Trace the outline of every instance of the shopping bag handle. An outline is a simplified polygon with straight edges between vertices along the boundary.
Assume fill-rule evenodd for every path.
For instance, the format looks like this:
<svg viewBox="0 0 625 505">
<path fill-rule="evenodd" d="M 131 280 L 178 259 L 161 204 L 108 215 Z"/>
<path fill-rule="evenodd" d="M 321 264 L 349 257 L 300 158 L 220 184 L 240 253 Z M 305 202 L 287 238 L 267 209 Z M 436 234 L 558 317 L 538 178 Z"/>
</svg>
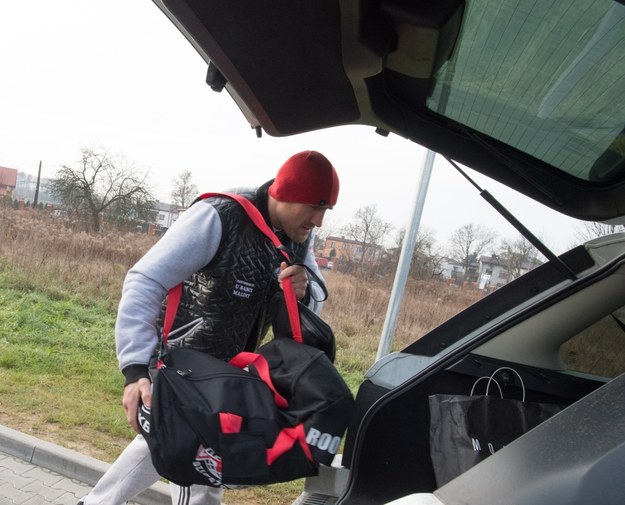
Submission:
<svg viewBox="0 0 625 505">
<path fill-rule="evenodd" d="M 499 383 L 495 378 L 496 374 L 503 370 L 507 370 L 513 372 L 518 378 L 520 382 L 522 391 L 522 402 L 525 402 L 526 394 L 524 382 L 521 376 L 518 371 L 510 367 L 499 367 L 489 376 L 484 376 L 480 377 L 475 381 L 471 390 L 470 395 L 473 396 L 476 385 L 482 380 L 488 380 L 485 393 L 487 397 L 489 394 L 490 385 L 493 381 L 499 389 L 500 397 L 503 398 L 503 394 L 502 389 Z"/>
<path fill-rule="evenodd" d="M 502 400 L 503 398 L 503 392 L 501 387 L 498 381 L 494 379 L 489 376 L 482 376 L 477 379 L 474 383 L 472 387 L 470 392 L 470 396 L 474 396 L 474 393 L 477 385 L 480 381 L 484 380 L 493 381 L 497 387 L 499 391 L 499 395 Z M 487 396 L 488 394 L 488 387 L 487 385 L 486 394 Z"/>
</svg>

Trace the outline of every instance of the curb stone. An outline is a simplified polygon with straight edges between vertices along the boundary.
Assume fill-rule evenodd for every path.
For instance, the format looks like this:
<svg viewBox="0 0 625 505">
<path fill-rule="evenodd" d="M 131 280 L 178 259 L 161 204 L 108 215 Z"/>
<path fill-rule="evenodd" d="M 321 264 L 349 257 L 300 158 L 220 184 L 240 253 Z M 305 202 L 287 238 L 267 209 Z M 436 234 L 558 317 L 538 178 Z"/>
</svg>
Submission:
<svg viewBox="0 0 625 505">
<path fill-rule="evenodd" d="M 77 452 L 17 431 L 7 427 L 0 425 L 0 451 L 20 459 L 34 465 L 42 467 L 71 479 L 75 479 L 88 485 L 93 486 L 106 471 L 110 465 L 104 462 Z M 171 499 L 168 485 L 163 482 L 158 482 L 132 500 L 142 505 L 171 505 Z"/>
</svg>

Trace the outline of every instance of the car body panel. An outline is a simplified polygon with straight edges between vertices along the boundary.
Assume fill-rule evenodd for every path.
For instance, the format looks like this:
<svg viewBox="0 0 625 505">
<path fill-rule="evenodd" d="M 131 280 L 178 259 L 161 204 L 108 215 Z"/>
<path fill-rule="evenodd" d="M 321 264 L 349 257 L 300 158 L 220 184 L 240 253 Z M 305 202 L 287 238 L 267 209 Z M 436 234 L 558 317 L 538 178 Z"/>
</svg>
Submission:
<svg viewBox="0 0 625 505">
<path fill-rule="evenodd" d="M 388 373 L 381 382 L 376 376 L 384 367 L 374 366 L 358 392 L 356 422 L 349 428 L 343 463 L 351 469 L 349 489 L 339 500 L 338 504 L 382 503 L 415 493 L 438 492 L 429 459 L 429 420 L 427 397 L 433 393 L 468 394 L 474 380 L 490 373 L 500 366 L 512 366 L 521 373 L 531 401 L 545 401 L 572 405 L 611 380 L 607 378 L 571 370 L 563 364 L 559 350 L 562 343 L 596 320 L 625 305 L 625 236 L 621 234 L 592 241 L 588 248 L 594 251 L 595 266 L 586 269 L 576 281 L 562 281 L 547 292 L 534 294 L 518 309 L 509 310 L 496 320 L 489 321 L 489 304 L 485 304 L 482 311 L 486 316 L 481 326 L 449 348 L 442 344 L 435 355 L 426 357 L 430 362 L 416 359 L 412 377 L 405 364 L 411 361 L 402 356 L 411 353 L 406 349 L 397 354 L 402 360 L 390 356 L 383 361 L 389 368 L 396 359 L 403 368 L 400 381 L 395 384 L 389 383 Z M 461 322 L 464 315 L 473 318 L 471 307 L 454 317 L 459 328 L 470 328 Z M 562 472 L 566 472 L 570 460 L 558 459 Z M 619 355 L 621 370 L 625 369 L 623 346 Z M 489 297 L 493 306 L 498 306 L 496 292 Z M 588 429 L 592 429 L 592 412 L 587 412 Z M 521 460 L 526 464 L 535 460 L 524 454 Z M 450 503 L 482 504 L 477 500 Z M 547 453 L 538 453 L 534 458 L 549 458 Z M 400 477 L 402 470 L 411 474 L 409 479 Z M 387 486 L 375 486 L 374 476 Z M 432 333 L 444 344 L 435 328 Z M 592 410 L 593 403 L 590 399 L 585 405 Z M 605 246 L 604 253 L 599 252 L 601 242 Z M 518 288 L 526 292 L 525 286 L 520 282 Z M 576 419 L 584 419 L 578 411 Z"/>
<path fill-rule="evenodd" d="M 616 324 L 612 330 L 616 346 L 603 354 L 599 361 L 615 358 L 619 364 L 614 374 L 606 376 L 577 370 L 564 361 L 562 349 L 570 339 L 598 320 L 622 313 L 625 302 L 625 233 L 592 240 L 583 247 L 585 260 L 578 247 L 572 258 L 579 268 L 576 281 L 561 277 L 545 283 L 547 268 L 522 283 L 522 277 L 478 302 L 481 321 L 475 315 L 475 306 L 469 307 L 453 318 L 442 334 L 438 327 L 420 339 L 426 342 L 420 349 L 416 344 L 385 357 L 372 366 L 358 392 L 353 422 L 348 429 L 340 471 L 350 470 L 344 491 L 337 493 L 308 478 L 307 487 L 314 490 L 314 500 L 307 502 L 304 495 L 298 505 L 313 503 L 336 503 L 340 505 L 382 504 L 403 498 L 405 503 L 440 502 L 446 505 L 498 503 L 549 503 L 561 485 L 566 499 L 557 503 L 580 503 L 571 489 L 581 489 L 579 497 L 601 492 L 600 470 L 613 477 L 622 467 L 614 461 L 613 452 L 620 455 L 625 439 L 621 427 L 597 430 L 604 423 L 620 424 L 620 407 L 614 409 L 614 416 L 600 422 L 593 416 L 604 416 L 611 402 L 620 401 L 623 378 L 616 382 L 611 378 L 625 371 L 625 331 Z M 487 376 L 501 366 L 511 366 L 522 375 L 528 400 L 570 405 L 547 426 L 541 425 L 492 456 L 488 468 L 499 468 L 504 483 L 499 488 L 493 482 L 492 471 L 480 470 L 490 458 L 441 488 L 437 488 L 429 453 L 429 422 L 428 397 L 432 394 L 469 394 L 472 384 L 480 377 Z M 553 476 L 545 501 L 526 501 L 532 492 L 539 498 L 543 487 L 531 474 L 534 466 Z M 516 476 L 505 473 L 515 465 L 528 467 L 522 491 L 513 483 Z M 444 338 L 451 328 L 467 332 L 450 340 Z M 519 397 L 518 386 L 507 386 L 506 396 Z M 468 481 L 475 482 L 470 494 L 463 491 Z M 498 297 L 513 300 L 512 306 L 500 301 Z M 519 494 L 502 501 L 506 492 Z M 324 481 L 332 482 L 332 468 Z M 545 437 L 553 442 L 540 442 Z M 564 448 L 557 453 L 558 443 Z"/>
</svg>

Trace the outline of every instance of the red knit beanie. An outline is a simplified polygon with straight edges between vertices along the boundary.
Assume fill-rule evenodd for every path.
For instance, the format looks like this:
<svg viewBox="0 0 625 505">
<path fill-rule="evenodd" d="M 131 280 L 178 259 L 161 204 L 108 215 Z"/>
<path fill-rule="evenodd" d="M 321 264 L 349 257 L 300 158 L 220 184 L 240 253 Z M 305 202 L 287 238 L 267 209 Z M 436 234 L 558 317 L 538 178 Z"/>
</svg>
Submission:
<svg viewBox="0 0 625 505">
<path fill-rule="evenodd" d="M 319 152 L 307 150 L 293 155 L 282 165 L 268 191 L 270 196 L 279 201 L 325 206 L 332 206 L 336 204 L 339 190 L 339 180 L 335 169 L 328 159 Z"/>
</svg>

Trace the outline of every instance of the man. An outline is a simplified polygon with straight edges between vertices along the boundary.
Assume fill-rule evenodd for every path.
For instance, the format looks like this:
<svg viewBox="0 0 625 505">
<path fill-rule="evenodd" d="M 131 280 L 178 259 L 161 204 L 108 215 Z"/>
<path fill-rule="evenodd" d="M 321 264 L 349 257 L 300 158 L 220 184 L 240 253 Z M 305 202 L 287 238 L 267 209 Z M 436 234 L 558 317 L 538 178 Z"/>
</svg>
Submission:
<svg viewBox="0 0 625 505">
<path fill-rule="evenodd" d="M 193 321 L 200 321 L 178 343 L 228 360 L 241 351 L 254 349 L 267 331 L 269 323 L 267 308 L 270 300 L 285 278 L 291 279 L 297 298 L 317 312 L 321 310 L 322 288 L 309 280 L 305 268 L 300 265 L 287 266 L 272 244 L 257 228 L 237 202 L 227 198 L 208 198 L 197 202 L 184 212 L 163 237 L 129 271 L 124 282 L 116 325 L 116 347 L 120 368 L 126 379 L 122 402 L 128 421 L 136 432 L 140 433 L 137 421 L 137 410 L 140 403 L 151 405 L 151 386 L 149 364 L 158 342 L 158 324 L 163 302 L 169 289 L 185 281 L 184 294 L 177 313 L 175 327 Z M 322 278 L 312 253 L 312 231 L 322 225 L 324 214 L 336 204 L 340 182 L 332 164 L 318 151 L 304 151 L 291 156 L 281 167 L 274 179 L 255 189 L 241 189 L 233 191 L 245 196 L 256 206 L 290 252 L 293 263 L 303 263 Z M 152 465 L 148 446 L 140 434 L 129 445 L 87 496 L 78 505 L 121 505 L 160 479 Z M 222 489 L 205 486 L 178 487 L 172 484 L 172 502 L 178 504 L 199 505 L 221 504 Z"/>
</svg>

